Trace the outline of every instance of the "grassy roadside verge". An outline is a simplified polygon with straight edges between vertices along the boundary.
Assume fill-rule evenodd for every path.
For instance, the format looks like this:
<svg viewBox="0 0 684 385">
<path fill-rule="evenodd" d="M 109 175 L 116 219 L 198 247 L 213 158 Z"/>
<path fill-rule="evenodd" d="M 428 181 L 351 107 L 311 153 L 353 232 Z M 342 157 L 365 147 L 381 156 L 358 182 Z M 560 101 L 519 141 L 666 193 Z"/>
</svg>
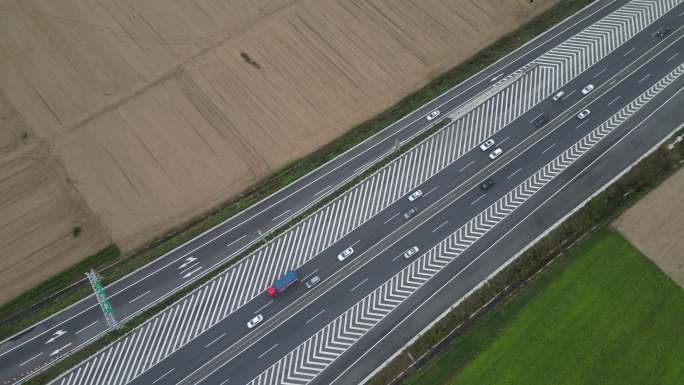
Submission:
<svg viewBox="0 0 684 385">
<path fill-rule="evenodd" d="M 394 384 L 400 383 L 427 365 L 431 365 L 432 359 L 440 356 L 455 339 L 468 334 L 479 321 L 469 322 L 472 315 L 484 316 L 480 310 L 493 300 L 506 299 L 519 288 L 526 286 L 528 281 L 549 264 L 564 254 L 588 233 L 609 223 L 684 165 L 684 145 L 679 144 L 672 150 L 668 150 L 666 146 L 662 146 L 643 160 L 609 187 L 590 201 L 553 231 L 525 252 L 515 261 L 483 286 L 468 297 L 434 326 L 403 351 L 365 384 L 367 385 Z M 497 333 L 495 328 L 488 331 L 484 330 L 478 345 L 464 345 L 462 354 L 454 355 L 454 365 L 462 365 L 477 352 L 480 346 L 495 337 Z M 443 375 L 443 371 L 439 371 L 433 375 L 438 377 Z M 677 134 L 684 134 L 684 129 Z"/>
<path fill-rule="evenodd" d="M 21 319 L 23 314 L 29 314 L 41 317 L 46 317 L 50 315 L 50 307 L 46 306 L 33 308 L 31 304 L 36 304 L 38 300 L 49 297 L 54 293 L 73 286 L 67 291 L 84 291 L 84 296 L 90 286 L 78 284 L 80 280 L 84 279 L 84 272 L 92 268 L 99 269 L 114 263 L 120 255 L 120 251 L 116 245 L 111 244 L 101 250 L 69 268 L 55 275 L 32 289 L 21 294 L 0 307 L 0 339 L 22 329 L 14 325 L 15 319 Z M 61 307 L 69 304 L 59 304 L 60 296 L 51 301 L 53 307 Z"/>
<path fill-rule="evenodd" d="M 579 385 L 592 383 L 613 384 L 677 384 L 676 373 L 684 372 L 684 363 L 675 358 L 684 354 L 684 343 L 671 338 L 684 319 L 684 291 L 672 281 L 618 233 L 602 228 L 577 245 L 508 300 L 491 312 L 434 360 L 404 383 L 408 385 L 453 385 L 479 383 L 518 384 L 546 384 L 550 382 Z"/>
<path fill-rule="evenodd" d="M 464 63 L 453 68 L 437 78 L 426 86 L 405 98 L 373 119 L 356 126 L 339 138 L 315 152 L 284 167 L 238 197 L 227 202 L 198 220 L 187 224 L 158 238 L 145 247 L 101 272 L 105 285 L 120 278 L 249 207 L 395 122 L 439 95 L 475 74 L 591 2 L 591 0 L 562 0 L 559 4 L 543 13 L 524 26 L 494 43 Z M 62 294 L 45 302 L 46 293 L 38 288 L 32 289 L 16 299 L 0 306 L 0 340 L 5 338 L 58 311 L 86 296 L 89 292 L 87 285 L 78 285 Z M 76 273 L 71 281 L 65 275 L 59 279 L 65 286 L 75 282 L 82 277 L 82 268 L 102 267 L 102 264 L 96 265 L 87 264 L 68 270 Z"/>
</svg>

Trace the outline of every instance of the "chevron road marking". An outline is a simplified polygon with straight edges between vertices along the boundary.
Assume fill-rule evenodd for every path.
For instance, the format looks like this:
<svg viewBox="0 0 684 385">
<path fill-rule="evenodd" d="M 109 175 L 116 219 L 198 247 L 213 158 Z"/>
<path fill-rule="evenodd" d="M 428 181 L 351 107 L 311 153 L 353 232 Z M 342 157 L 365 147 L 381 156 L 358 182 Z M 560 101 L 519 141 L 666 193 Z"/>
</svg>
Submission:
<svg viewBox="0 0 684 385">
<path fill-rule="evenodd" d="M 307 384 L 312 381 L 335 360 L 430 279 L 469 248 L 473 244 L 586 153 L 667 87 L 684 74 L 684 63 L 679 66 L 599 126 L 594 129 L 523 182 L 413 262 L 328 324 L 307 340 L 252 380 L 247 385 Z"/>
<path fill-rule="evenodd" d="M 471 111 L 425 140 L 333 201 L 241 261 L 198 288 L 121 339 L 113 343 L 59 378 L 59 384 L 124 384 L 141 374 L 262 293 L 271 282 L 286 271 L 296 269 L 312 259 L 433 176 L 542 101 L 558 88 L 619 47 L 683 0 L 633 0 L 500 81 L 517 76 L 515 81 Z"/>
</svg>

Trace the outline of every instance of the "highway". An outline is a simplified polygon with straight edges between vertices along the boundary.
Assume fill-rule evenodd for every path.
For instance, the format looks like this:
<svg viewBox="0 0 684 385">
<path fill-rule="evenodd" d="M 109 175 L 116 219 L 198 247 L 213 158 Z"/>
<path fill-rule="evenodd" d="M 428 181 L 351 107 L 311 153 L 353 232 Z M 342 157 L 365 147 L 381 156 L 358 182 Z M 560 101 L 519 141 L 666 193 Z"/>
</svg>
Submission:
<svg viewBox="0 0 684 385">
<path fill-rule="evenodd" d="M 366 266 L 267 334 L 232 360 L 198 371 L 189 383 L 220 384 L 227 380 L 229 384 L 274 384 L 292 382 L 323 384 L 350 384 L 359 382 L 444 310 L 502 265 L 519 250 L 621 171 L 684 120 L 684 113 L 677 108 L 684 100 L 681 90 L 684 83 L 682 77 L 665 92 L 659 94 L 625 124 L 619 126 L 581 158 L 548 182 L 540 175 L 536 182 L 542 185 L 536 193 L 533 182 L 526 186 L 521 184 L 569 148 L 591 129 L 585 125 L 576 130 L 579 122 L 571 118 L 492 175 L 497 184 L 486 195 L 475 189 L 425 221 L 413 231 L 368 262 Z M 589 105 L 600 123 L 624 106 L 604 107 L 619 94 L 630 99 L 638 94 L 632 84 L 623 84 Z M 413 265 L 394 257 L 412 243 L 432 251 Z M 180 355 L 137 383 L 153 380 L 167 369 L 195 367 L 187 363 L 188 354 Z M 658 55 L 650 65 L 627 80 L 634 83 L 647 74 L 660 75 L 666 55 Z M 217 353 L 202 355 L 204 347 L 186 347 L 199 366 Z M 496 207 L 508 194 L 512 206 L 520 199 L 520 206 L 498 222 L 496 216 L 505 214 L 505 207 Z M 664 104 L 656 119 L 640 126 L 642 121 Z M 446 242 L 439 242 L 450 233 L 455 235 Z M 180 379 L 183 373 L 171 373 Z M 478 239 L 469 245 L 468 238 Z M 493 207 L 489 212 L 478 210 Z M 555 170 L 546 168 L 550 175 Z M 681 52 L 683 43 L 676 48 Z M 525 194 L 533 194 L 525 200 Z M 360 283 L 364 284 L 352 291 Z"/>
<path fill-rule="evenodd" d="M 616 8 L 620 3 L 599 1 L 550 31 L 412 113 L 403 119 L 262 201 L 131 274 L 108 286 L 107 290 L 119 320 L 126 321 L 164 299 L 237 255 L 258 240 L 261 234 L 267 234 L 293 218 L 317 202 L 391 152 L 396 145 L 407 141 L 432 126 L 424 117 L 437 107 L 444 112 L 453 110 L 481 94 L 537 56 Z M 4 384 L 15 383 L 27 378 L 92 341 L 106 331 L 99 307 L 91 296 L 22 332 L 0 343 L 0 381 Z"/>
<path fill-rule="evenodd" d="M 265 280 L 257 281 L 255 292 L 236 301 L 233 295 L 251 289 L 232 280 L 246 270 L 257 277 L 251 266 L 267 267 L 250 261 L 205 288 L 214 295 L 191 297 L 65 376 L 57 383 L 138 383 L 143 384 L 208 383 L 275 383 L 284 376 L 297 376 L 295 383 L 330 383 L 338 375 L 346 376 L 339 383 L 356 383 L 395 350 L 385 343 L 376 346 L 380 352 L 356 363 L 352 362 L 392 329 L 399 321 L 416 320 L 398 331 L 392 343 L 409 338 L 444 309 L 444 301 L 426 300 L 446 282 L 458 276 L 457 287 L 446 296 L 451 302 L 511 258 L 514 248 L 501 246 L 508 237 L 514 243 L 532 239 L 539 233 L 517 224 L 531 212 L 553 204 L 540 204 L 550 197 L 566 204 L 595 192 L 579 183 L 570 184 L 568 197 L 560 187 L 597 159 L 644 115 L 664 104 L 682 85 L 680 77 L 669 74 L 682 65 L 680 29 L 662 40 L 653 35 L 660 27 L 682 25 L 682 7 L 679 2 L 634 1 L 617 11 L 625 2 L 595 3 L 594 15 L 615 12 L 593 30 L 533 58 L 537 66 L 529 66 L 494 97 L 462 115 L 454 111 L 455 122 L 390 165 L 346 195 L 362 206 L 358 208 L 349 202 L 331 210 L 350 223 L 344 229 L 335 227 L 337 234 L 314 231 L 303 225 L 292 231 L 314 250 L 292 263 L 304 277 L 316 273 L 325 280 L 308 294 L 300 285 L 274 301 L 263 294 Z M 642 150 L 623 154 L 598 176 L 608 180 L 649 147 L 640 135 Z M 492 162 L 474 146 L 491 134 L 506 151 L 496 162 Z M 565 158 L 586 153 L 566 167 L 546 169 L 546 165 L 576 143 L 584 145 Z M 620 114 L 596 143 L 582 144 L 583 137 Z M 249 334 L 245 322 L 256 313 L 265 315 L 264 323 Z M 351 244 L 358 252 L 342 265 L 334 256 Z M 609 28 L 618 16 L 638 21 L 628 29 Z M 387 199 L 382 205 L 359 194 L 376 188 Z M 497 183 L 485 193 L 473 187 L 490 174 Z M 617 35 L 587 43 L 587 51 L 577 45 L 598 32 Z M 416 244 L 422 251 L 409 262 L 400 257 L 402 252 Z M 426 193 L 412 205 L 404 195 L 418 186 Z M 540 130 L 531 124 L 542 112 L 553 119 Z M 129 365 L 124 360 L 152 346 L 142 354 L 148 362 Z M 399 215 L 414 205 L 420 213 L 407 223 Z M 532 220 L 533 224 L 560 217 L 568 210 L 553 210 L 549 216 Z M 561 86 L 567 94 L 559 103 L 547 98 Z M 593 113 L 581 122 L 573 116 L 588 106 Z M 597 88 L 586 97 L 578 91 L 591 82 Z M 494 257 L 480 258 L 486 248 L 500 251 Z M 456 248 L 449 259 L 444 254 L 445 242 Z M 318 360 L 304 361 L 317 349 L 323 349 Z M 252 260 L 272 261 L 267 254 L 257 254 Z M 647 9 L 655 4 L 655 8 L 669 4 L 672 10 Z M 311 220 L 325 222 L 327 217 L 313 215 Z M 392 176 L 399 184 L 381 184 Z M 386 293 L 402 285 L 408 285 L 392 295 Z M 146 344 L 156 334 L 158 344 Z M 345 322 L 354 319 L 356 323 L 345 329 Z M 523 232 L 511 238 L 510 229 Z M 410 312 L 421 307 L 435 311 Z M 425 261 L 420 269 L 411 261 Z M 359 210 L 367 216 L 353 217 Z M 567 51 L 574 46 L 580 54 Z M 537 182 L 521 183 L 533 177 Z M 164 326 L 167 319 L 176 326 Z M 426 260 L 433 257 L 434 267 Z M 615 155 L 614 147 L 607 156 Z"/>
</svg>

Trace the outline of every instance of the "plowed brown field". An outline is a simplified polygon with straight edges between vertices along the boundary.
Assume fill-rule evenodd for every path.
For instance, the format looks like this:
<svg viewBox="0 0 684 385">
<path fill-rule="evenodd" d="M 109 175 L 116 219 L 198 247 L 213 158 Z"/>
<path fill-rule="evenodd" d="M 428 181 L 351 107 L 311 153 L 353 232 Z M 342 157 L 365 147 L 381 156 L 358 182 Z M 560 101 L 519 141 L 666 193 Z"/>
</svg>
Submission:
<svg viewBox="0 0 684 385">
<path fill-rule="evenodd" d="M 0 190 L 3 205 L 0 209 L 0 262 L 0 303 L 113 240 L 125 251 L 229 198 L 281 166 L 327 143 L 361 120 L 367 119 L 542 11 L 559 0 L 432 0 L 149 0 L 132 2 L 120 0 L 0 0 L 0 93 L 4 94 L 1 108 L 17 122 L 1 121 Z M 77 224 L 84 229 L 80 238 L 70 238 L 70 229 Z"/>
<path fill-rule="evenodd" d="M 620 216 L 613 224 L 626 238 L 652 260 L 669 276 L 682 287 L 684 287 L 684 213 L 684 169 L 677 172 Z"/>
</svg>

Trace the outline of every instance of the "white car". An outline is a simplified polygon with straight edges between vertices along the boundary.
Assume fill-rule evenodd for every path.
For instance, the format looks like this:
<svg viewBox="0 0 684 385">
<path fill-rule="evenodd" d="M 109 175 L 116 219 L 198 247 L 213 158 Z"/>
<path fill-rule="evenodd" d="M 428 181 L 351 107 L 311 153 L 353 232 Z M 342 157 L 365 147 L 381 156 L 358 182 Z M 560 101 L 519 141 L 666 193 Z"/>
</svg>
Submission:
<svg viewBox="0 0 684 385">
<path fill-rule="evenodd" d="M 352 247 L 349 247 L 343 251 L 338 255 L 338 259 L 339 261 L 343 261 L 353 254 L 354 251 Z"/>
<path fill-rule="evenodd" d="M 586 118 L 586 117 L 590 115 L 590 110 L 588 109 L 584 109 L 586 110 L 581 111 L 577 116 L 578 119 L 582 120 Z"/>
<path fill-rule="evenodd" d="M 501 148 L 497 148 L 489 154 L 489 158 L 492 160 L 496 159 L 497 157 L 501 155 L 503 151 L 502 150 Z"/>
<path fill-rule="evenodd" d="M 565 94 L 565 92 L 561 90 L 560 90 L 554 94 L 552 98 L 553 101 L 558 101 L 562 99 Z"/>
<path fill-rule="evenodd" d="M 588 85 L 584 87 L 581 91 L 582 94 L 585 95 L 589 94 L 594 89 L 594 85 L 592 84 L 588 84 Z"/>
<path fill-rule="evenodd" d="M 263 315 L 259 314 L 253 318 L 249 321 L 248 320 L 247 327 L 250 329 L 254 328 L 254 327 L 262 321 L 263 321 Z"/>
<path fill-rule="evenodd" d="M 405 259 L 409 259 L 410 258 L 419 251 L 419 248 L 416 246 L 411 247 L 411 248 L 404 252 L 403 256 Z"/>
<path fill-rule="evenodd" d="M 409 195 L 408 199 L 411 203 L 412 202 L 416 200 L 422 196 L 423 194 L 422 190 L 418 189 L 411 194 Z"/>
<path fill-rule="evenodd" d="M 427 120 L 430 121 L 434 120 L 436 118 L 440 115 L 440 111 L 439 110 L 435 110 L 431 112 L 431 113 L 427 115 Z"/>
<path fill-rule="evenodd" d="M 489 139 L 488 139 L 480 145 L 480 149 L 483 151 L 487 151 L 490 148 L 495 144 L 495 141 L 491 138 Z"/>
</svg>

